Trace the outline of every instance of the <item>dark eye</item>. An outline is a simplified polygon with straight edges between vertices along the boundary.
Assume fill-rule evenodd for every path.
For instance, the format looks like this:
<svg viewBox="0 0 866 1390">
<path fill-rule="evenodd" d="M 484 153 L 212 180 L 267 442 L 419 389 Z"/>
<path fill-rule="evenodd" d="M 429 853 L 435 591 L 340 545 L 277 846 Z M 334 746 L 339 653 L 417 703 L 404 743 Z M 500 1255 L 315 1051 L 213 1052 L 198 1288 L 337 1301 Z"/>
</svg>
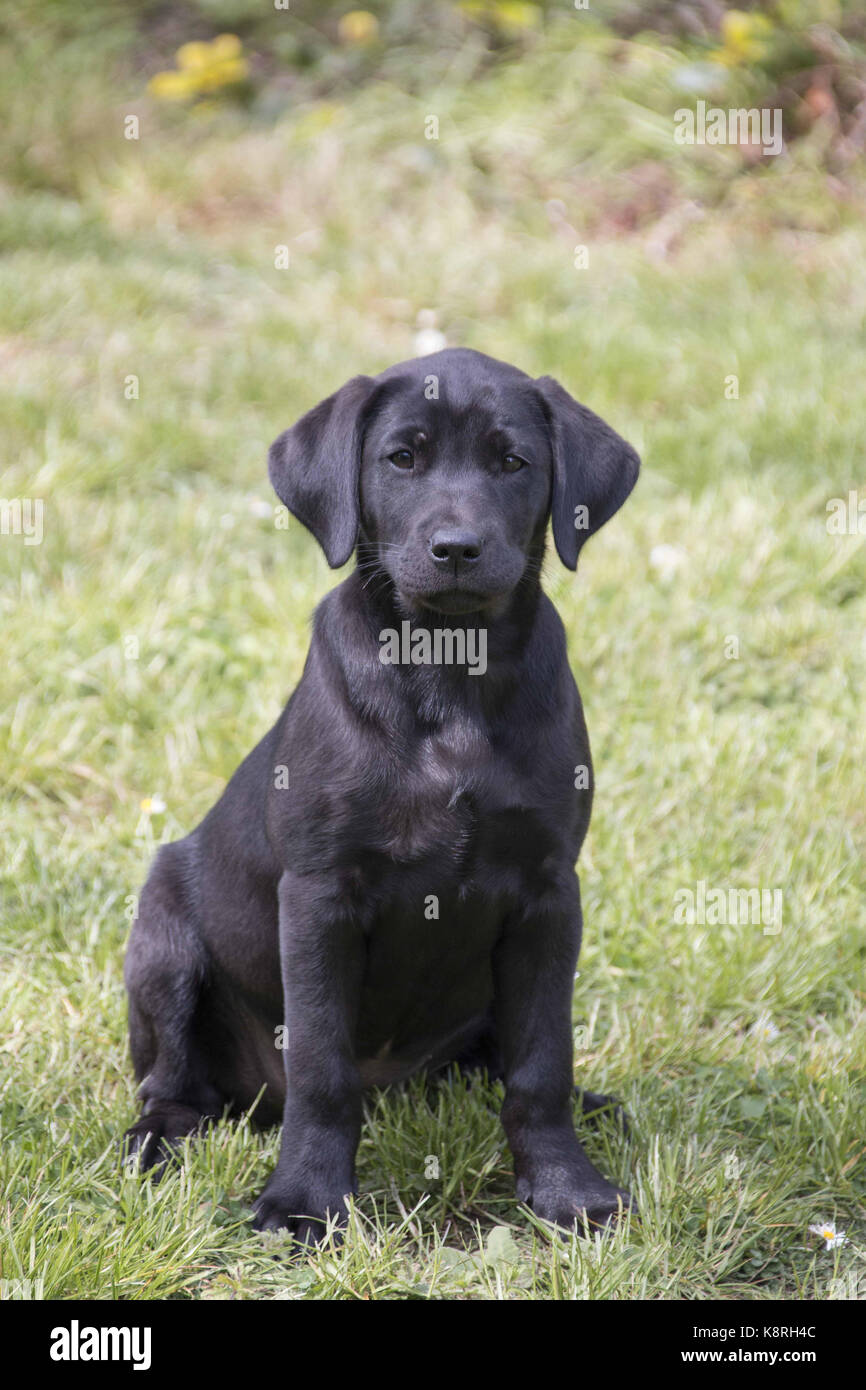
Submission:
<svg viewBox="0 0 866 1390">
<path fill-rule="evenodd" d="M 414 457 L 411 451 L 407 449 L 400 449 L 388 456 L 390 462 L 396 467 L 402 470 L 409 470 L 413 468 L 414 464 Z"/>
<path fill-rule="evenodd" d="M 514 473 L 526 466 L 526 461 L 520 457 L 514 454 L 508 454 L 504 457 L 503 464 L 503 471 L 510 473 Z"/>
</svg>

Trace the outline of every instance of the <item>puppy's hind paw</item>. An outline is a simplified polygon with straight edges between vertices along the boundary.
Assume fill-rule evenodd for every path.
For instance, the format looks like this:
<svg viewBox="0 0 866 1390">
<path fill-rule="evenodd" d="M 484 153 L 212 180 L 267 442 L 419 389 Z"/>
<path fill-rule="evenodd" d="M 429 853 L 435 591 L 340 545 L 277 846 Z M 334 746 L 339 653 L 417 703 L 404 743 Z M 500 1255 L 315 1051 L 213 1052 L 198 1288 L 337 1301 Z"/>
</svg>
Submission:
<svg viewBox="0 0 866 1390">
<path fill-rule="evenodd" d="M 575 1095 L 580 1109 L 586 1122 L 591 1125 L 597 1125 L 600 1120 L 609 1117 L 615 1120 L 627 1137 L 631 1134 L 630 1121 L 626 1111 L 616 1097 L 601 1093 L 595 1093 L 580 1087 L 575 1087 Z"/>
<path fill-rule="evenodd" d="M 121 1141 L 121 1152 L 124 1166 L 131 1171 L 151 1172 L 155 1179 L 161 1177 L 167 1163 L 178 1159 L 180 1142 L 188 1135 L 197 1133 L 208 1120 L 196 1110 L 178 1103 L 167 1102 L 145 1115 L 126 1131 Z"/>
</svg>

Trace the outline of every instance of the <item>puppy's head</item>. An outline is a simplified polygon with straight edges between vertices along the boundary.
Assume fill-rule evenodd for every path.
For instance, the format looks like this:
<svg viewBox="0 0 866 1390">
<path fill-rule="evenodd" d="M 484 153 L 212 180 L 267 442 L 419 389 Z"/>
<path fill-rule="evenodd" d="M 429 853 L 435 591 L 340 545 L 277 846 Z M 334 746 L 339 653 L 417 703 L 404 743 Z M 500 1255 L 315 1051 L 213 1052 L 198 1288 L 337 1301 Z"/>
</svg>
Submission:
<svg viewBox="0 0 866 1390">
<path fill-rule="evenodd" d="M 278 496 L 318 539 L 332 568 L 346 563 L 359 541 L 390 577 L 404 604 L 449 613 L 476 611 L 498 604 L 513 591 L 530 565 L 540 563 L 548 518 L 559 557 L 573 570 L 582 544 L 617 510 L 634 486 L 640 465 L 636 453 L 608 425 L 576 401 L 549 376 L 534 380 L 517 369 L 468 349 L 449 349 L 394 366 L 375 378 L 358 376 L 309 412 L 271 445 L 269 473 Z"/>
</svg>

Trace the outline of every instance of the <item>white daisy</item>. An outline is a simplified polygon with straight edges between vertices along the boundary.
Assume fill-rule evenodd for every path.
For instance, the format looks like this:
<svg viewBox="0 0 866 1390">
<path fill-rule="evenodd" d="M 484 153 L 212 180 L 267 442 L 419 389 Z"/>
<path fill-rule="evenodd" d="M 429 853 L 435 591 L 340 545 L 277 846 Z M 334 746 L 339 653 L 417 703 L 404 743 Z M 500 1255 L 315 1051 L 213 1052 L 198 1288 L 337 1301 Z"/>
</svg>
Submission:
<svg viewBox="0 0 866 1390">
<path fill-rule="evenodd" d="M 413 341 L 414 351 L 417 356 L 426 356 L 440 351 L 447 347 L 447 340 L 444 334 L 436 327 L 437 315 L 435 310 L 426 309 L 419 311 L 417 317 L 417 329 Z"/>
<path fill-rule="evenodd" d="M 750 1033 L 763 1041 L 772 1041 L 780 1036 L 780 1030 L 773 1022 L 769 1014 L 762 1014 L 750 1029 Z"/>
<path fill-rule="evenodd" d="M 837 1232 L 835 1222 L 821 1222 L 810 1225 L 809 1232 L 820 1237 L 825 1241 L 825 1249 L 834 1249 L 847 1243 L 847 1237 L 844 1231 Z"/>
</svg>

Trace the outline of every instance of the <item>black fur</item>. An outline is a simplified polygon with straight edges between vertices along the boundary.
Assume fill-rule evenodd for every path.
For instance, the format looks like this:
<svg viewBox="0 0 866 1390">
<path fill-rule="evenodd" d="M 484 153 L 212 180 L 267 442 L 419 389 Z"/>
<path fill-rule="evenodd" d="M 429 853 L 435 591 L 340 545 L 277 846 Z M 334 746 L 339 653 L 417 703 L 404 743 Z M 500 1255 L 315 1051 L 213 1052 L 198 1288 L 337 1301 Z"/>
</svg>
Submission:
<svg viewBox="0 0 866 1390">
<path fill-rule="evenodd" d="M 318 606 L 304 675 L 277 723 L 241 765 L 215 807 L 187 838 L 161 849 L 142 894 L 126 960 L 132 1054 L 143 1102 L 143 1115 L 126 1137 L 144 1167 L 161 1164 L 175 1141 L 224 1113 L 248 1109 L 265 1088 L 255 1115 L 265 1123 L 283 1122 L 281 1157 L 256 1207 L 258 1228 L 290 1227 L 302 1240 L 319 1237 L 327 1214 L 345 1217 L 344 1195 L 354 1191 L 362 1090 L 457 1062 L 486 1066 L 506 1083 L 502 1118 L 514 1159 L 518 1197 L 552 1222 L 605 1224 L 631 1201 L 593 1169 L 573 1131 L 571 1000 L 581 934 L 580 893 L 574 866 L 590 817 L 591 787 L 575 787 L 575 768 L 591 765 L 586 729 L 560 620 L 539 585 L 548 519 L 562 562 L 574 569 L 580 545 L 623 503 L 638 476 L 638 457 L 617 434 L 557 385 L 468 350 L 450 350 L 350 381 L 278 438 L 270 451 L 270 475 L 279 497 L 318 539 L 333 567 L 357 553 L 357 566 Z M 382 634 L 406 622 L 412 634 L 486 634 L 486 664 L 382 664 Z M 606 1098 L 584 1093 L 583 1108 L 596 1111 Z"/>
</svg>

